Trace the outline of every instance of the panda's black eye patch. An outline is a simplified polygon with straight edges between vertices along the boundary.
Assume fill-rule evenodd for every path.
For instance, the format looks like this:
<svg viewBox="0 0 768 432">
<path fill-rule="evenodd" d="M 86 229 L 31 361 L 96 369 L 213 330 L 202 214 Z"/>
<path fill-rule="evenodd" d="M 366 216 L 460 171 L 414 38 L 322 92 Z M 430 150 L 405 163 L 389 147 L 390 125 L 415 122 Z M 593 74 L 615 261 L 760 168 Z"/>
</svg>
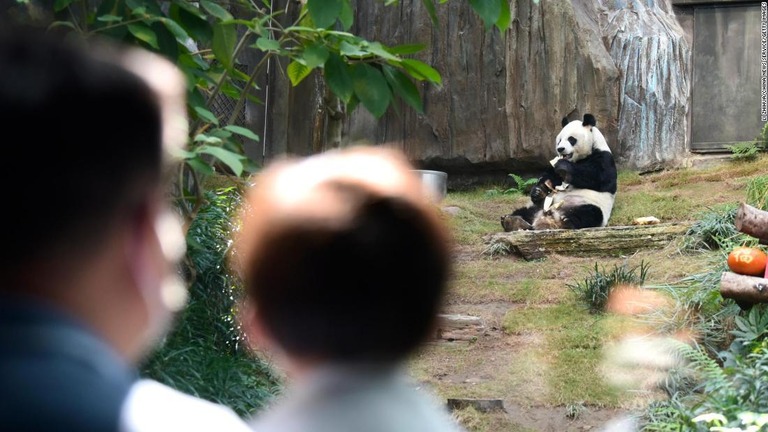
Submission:
<svg viewBox="0 0 768 432">
<path fill-rule="evenodd" d="M 568 140 L 572 146 L 575 146 L 577 142 L 577 139 L 573 137 L 569 137 Z"/>
</svg>

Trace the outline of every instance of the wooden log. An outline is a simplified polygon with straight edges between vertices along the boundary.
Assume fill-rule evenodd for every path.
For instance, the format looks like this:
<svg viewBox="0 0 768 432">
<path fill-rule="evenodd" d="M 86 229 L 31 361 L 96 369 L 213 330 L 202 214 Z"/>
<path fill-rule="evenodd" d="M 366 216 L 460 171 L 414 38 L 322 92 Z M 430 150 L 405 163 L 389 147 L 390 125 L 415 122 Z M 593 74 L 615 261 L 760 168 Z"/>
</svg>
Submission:
<svg viewBox="0 0 768 432">
<path fill-rule="evenodd" d="M 453 314 L 440 314 L 438 317 L 438 323 L 437 327 L 436 338 L 444 340 L 453 341 L 461 340 L 468 341 L 476 340 L 485 333 L 486 327 L 481 318 L 469 315 Z"/>
<path fill-rule="evenodd" d="M 761 243 L 768 244 L 768 212 L 756 208 L 746 203 L 741 203 L 740 207 L 736 215 L 734 223 L 737 230 L 743 233 L 747 234 L 760 240 Z"/>
<path fill-rule="evenodd" d="M 757 277 L 742 275 L 731 272 L 723 272 L 721 277 L 720 288 L 721 297 L 734 299 L 742 309 L 747 309 L 752 305 L 758 303 L 768 303 L 768 279 Z"/>
<path fill-rule="evenodd" d="M 691 225 L 686 223 L 664 223 L 652 225 L 622 226 L 612 226 L 600 228 L 589 228 L 572 230 L 516 231 L 492 234 L 487 240 L 491 243 L 501 242 L 509 246 L 512 252 L 521 256 L 527 260 L 537 259 L 553 253 L 568 255 L 589 256 L 612 256 L 630 254 L 643 249 L 657 249 L 665 247 L 673 240 L 686 233 Z"/>
<path fill-rule="evenodd" d="M 447 408 L 452 411 L 463 409 L 469 407 L 473 407 L 476 411 L 481 412 L 501 411 L 505 411 L 504 405 L 502 399 L 480 399 L 458 398 L 449 398 L 447 401 Z"/>
</svg>

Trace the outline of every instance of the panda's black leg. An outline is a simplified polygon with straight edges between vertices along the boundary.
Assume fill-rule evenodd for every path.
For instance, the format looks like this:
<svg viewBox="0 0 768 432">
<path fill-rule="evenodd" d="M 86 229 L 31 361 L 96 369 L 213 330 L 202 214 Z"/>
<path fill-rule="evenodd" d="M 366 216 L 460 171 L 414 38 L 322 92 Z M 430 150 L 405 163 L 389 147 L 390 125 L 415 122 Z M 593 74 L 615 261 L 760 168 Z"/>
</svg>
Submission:
<svg viewBox="0 0 768 432">
<path fill-rule="evenodd" d="M 603 220 L 603 214 L 599 207 L 591 204 L 587 204 L 571 208 L 563 209 L 561 212 L 562 227 L 566 229 L 575 229 L 595 227 L 601 227 Z"/>
<path fill-rule="evenodd" d="M 509 232 L 519 230 L 532 230 L 533 228 L 532 224 L 535 216 L 539 209 L 536 207 L 531 206 L 520 208 L 511 213 L 501 217 L 501 224 L 505 231 Z"/>
</svg>

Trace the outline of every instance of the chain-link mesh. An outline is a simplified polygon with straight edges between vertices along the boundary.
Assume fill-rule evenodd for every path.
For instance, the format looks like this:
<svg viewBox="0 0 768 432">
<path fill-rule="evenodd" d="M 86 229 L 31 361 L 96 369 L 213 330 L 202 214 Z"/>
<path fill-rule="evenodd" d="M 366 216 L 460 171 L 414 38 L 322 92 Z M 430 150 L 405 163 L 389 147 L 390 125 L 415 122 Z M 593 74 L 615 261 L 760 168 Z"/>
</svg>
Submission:
<svg viewBox="0 0 768 432">
<path fill-rule="evenodd" d="M 222 93 L 219 93 L 213 100 L 209 101 L 209 109 L 216 117 L 227 121 L 232 115 L 238 101 Z M 239 111 L 236 116 L 233 124 L 240 126 L 245 126 L 245 103 Z M 238 64 L 234 67 L 245 74 L 248 74 L 247 65 Z"/>
</svg>

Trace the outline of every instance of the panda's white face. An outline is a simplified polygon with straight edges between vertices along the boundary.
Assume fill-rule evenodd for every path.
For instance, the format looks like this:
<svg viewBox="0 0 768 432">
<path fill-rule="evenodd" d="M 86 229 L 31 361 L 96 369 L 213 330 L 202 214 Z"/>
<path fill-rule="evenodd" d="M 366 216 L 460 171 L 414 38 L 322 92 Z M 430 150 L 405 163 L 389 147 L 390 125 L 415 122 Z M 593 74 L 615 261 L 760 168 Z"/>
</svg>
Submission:
<svg viewBox="0 0 768 432">
<path fill-rule="evenodd" d="M 582 120 L 574 120 L 565 125 L 556 138 L 556 149 L 558 156 L 565 158 L 573 162 L 586 158 L 592 153 L 595 140 L 591 126 L 583 126 Z"/>
</svg>

